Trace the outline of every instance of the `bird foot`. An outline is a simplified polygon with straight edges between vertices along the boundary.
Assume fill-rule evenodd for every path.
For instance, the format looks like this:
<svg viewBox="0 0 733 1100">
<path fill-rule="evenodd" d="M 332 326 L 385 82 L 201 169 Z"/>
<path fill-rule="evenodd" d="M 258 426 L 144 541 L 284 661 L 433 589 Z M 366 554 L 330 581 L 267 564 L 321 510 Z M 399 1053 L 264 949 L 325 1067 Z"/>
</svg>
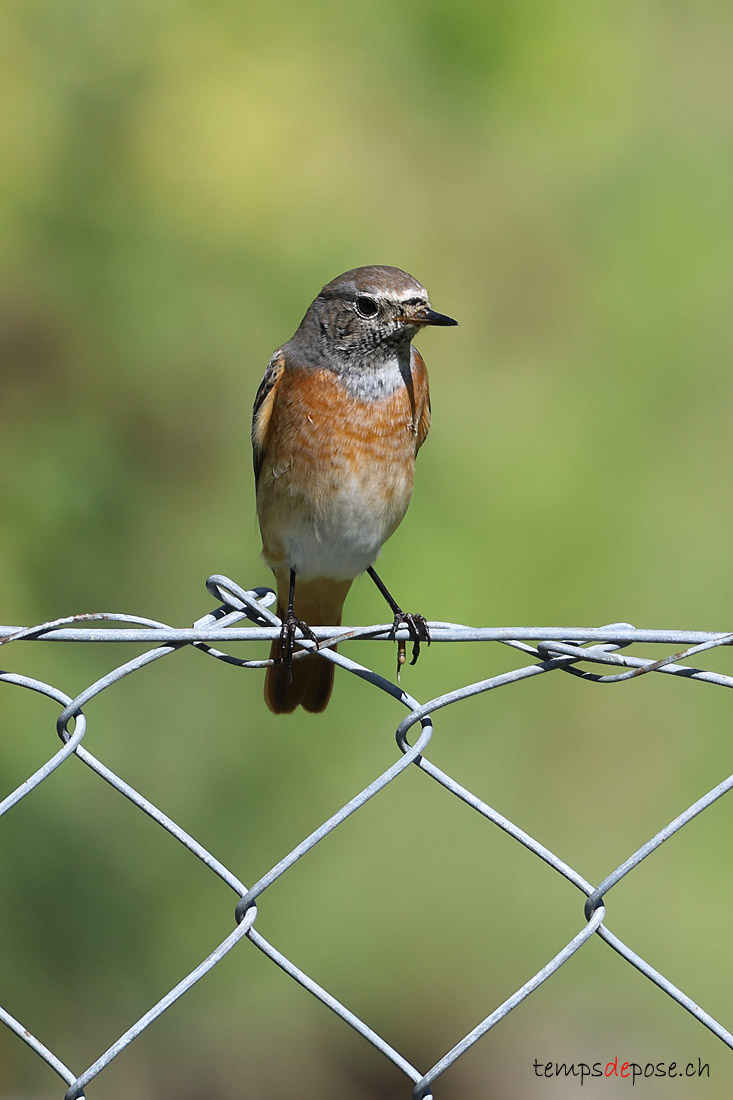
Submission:
<svg viewBox="0 0 733 1100">
<path fill-rule="evenodd" d="M 390 636 L 391 640 L 395 639 L 397 629 L 402 626 L 407 626 L 410 640 L 412 641 L 412 658 L 409 665 L 414 665 L 420 654 L 420 644 L 425 641 L 430 646 L 430 633 L 426 619 L 420 614 L 407 613 L 399 610 L 395 614 Z M 401 638 L 398 642 L 397 665 L 397 679 L 399 683 L 401 669 L 405 662 L 406 642 Z"/>
<path fill-rule="evenodd" d="M 280 635 L 280 661 L 284 663 L 287 670 L 288 683 L 292 683 L 292 662 L 297 632 L 300 631 L 302 636 L 317 644 L 317 639 L 310 627 L 296 616 L 292 610 L 288 610 L 283 620 Z"/>
</svg>

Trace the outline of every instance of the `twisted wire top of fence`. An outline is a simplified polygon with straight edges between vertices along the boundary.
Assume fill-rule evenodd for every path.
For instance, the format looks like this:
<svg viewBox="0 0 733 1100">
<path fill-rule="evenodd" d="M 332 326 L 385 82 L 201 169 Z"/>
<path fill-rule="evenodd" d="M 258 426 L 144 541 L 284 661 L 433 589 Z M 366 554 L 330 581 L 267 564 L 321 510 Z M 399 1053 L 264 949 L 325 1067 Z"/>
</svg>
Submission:
<svg viewBox="0 0 733 1100">
<path fill-rule="evenodd" d="M 213 576 L 206 587 L 221 605 L 185 630 L 139 616 L 100 613 L 72 616 L 25 628 L 0 626 L 0 646 L 22 642 L 127 642 L 152 646 L 97 680 L 73 698 L 55 686 L 16 673 L 0 672 L 0 682 L 42 694 L 61 706 L 55 723 L 62 744 L 33 774 L 0 802 L 0 817 L 49 779 L 60 766 L 73 758 L 83 763 L 174 837 L 237 895 L 232 932 L 81 1073 L 71 1070 L 58 1054 L 12 1015 L 12 1006 L 0 1006 L 0 1019 L 60 1076 L 67 1086 L 66 1100 L 82 1097 L 86 1086 L 123 1050 L 238 944 L 248 940 L 392 1062 L 412 1084 L 413 1100 L 431 1098 L 434 1083 L 462 1054 L 551 976 L 594 935 L 600 938 L 733 1050 L 733 1034 L 606 927 L 606 900 L 611 890 L 657 848 L 733 787 L 732 774 L 687 807 L 595 885 L 553 852 L 430 761 L 426 755 L 433 731 L 432 714 L 458 701 L 543 674 L 560 671 L 592 683 L 613 684 L 653 672 L 733 688 L 733 677 L 687 664 L 690 657 L 733 644 L 733 634 L 697 631 L 637 629 L 624 622 L 597 628 L 576 627 L 476 628 L 441 622 L 430 622 L 432 642 L 497 642 L 517 650 L 528 659 L 520 667 L 456 689 L 421 704 L 397 684 L 329 647 L 350 639 L 383 641 L 391 635 L 392 623 L 363 627 L 316 627 L 313 632 L 319 641 L 301 640 L 304 652 L 318 647 L 321 656 L 392 696 L 408 710 L 395 732 L 399 755 L 388 769 L 372 780 L 249 887 L 182 827 L 90 752 L 84 743 L 87 730 L 86 703 L 125 677 L 189 645 L 218 660 L 241 667 L 262 668 L 268 661 L 241 659 L 219 648 L 222 643 L 270 640 L 279 634 L 280 621 L 270 609 L 275 594 L 264 588 L 245 590 L 223 576 Z M 260 934 L 256 926 L 258 897 L 317 844 L 412 765 L 525 847 L 581 892 L 585 903 L 577 930 L 556 955 L 429 1067 L 420 1069 Z M 661 657 L 636 656 L 621 652 L 634 642 L 675 648 Z"/>
</svg>

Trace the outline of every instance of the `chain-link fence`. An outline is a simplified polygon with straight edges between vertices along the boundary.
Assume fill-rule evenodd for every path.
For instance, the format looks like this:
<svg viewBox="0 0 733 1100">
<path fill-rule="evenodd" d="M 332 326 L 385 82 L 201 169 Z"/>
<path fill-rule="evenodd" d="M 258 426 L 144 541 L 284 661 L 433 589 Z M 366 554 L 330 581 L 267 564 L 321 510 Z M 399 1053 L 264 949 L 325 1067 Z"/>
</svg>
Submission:
<svg viewBox="0 0 733 1100">
<path fill-rule="evenodd" d="M 688 665 L 689 657 L 733 643 L 733 634 L 640 630 L 622 622 L 597 629 L 571 628 L 475 629 L 442 622 L 430 622 L 432 642 L 493 642 L 514 648 L 528 660 L 520 667 L 419 703 L 399 686 L 326 646 L 349 639 L 387 640 L 392 624 L 360 628 L 313 628 L 324 657 L 400 701 L 408 712 L 395 733 L 400 754 L 395 763 L 370 783 L 249 887 L 184 829 L 92 754 L 84 745 L 87 722 L 83 708 L 89 701 L 128 675 L 189 645 L 210 656 L 241 667 L 263 668 L 268 662 L 242 660 L 217 648 L 221 643 L 270 640 L 279 633 L 280 620 L 268 609 L 275 597 L 268 588 L 245 591 L 223 576 L 214 576 L 206 583 L 209 591 L 222 605 L 187 629 L 174 629 L 153 620 L 120 614 L 79 615 L 23 629 L 0 627 L 0 645 L 23 641 L 107 643 L 124 641 L 153 647 L 113 670 L 73 698 L 52 685 L 18 674 L 0 672 L 0 682 L 35 691 L 61 705 L 56 727 L 63 746 L 0 804 L 0 816 L 28 797 L 73 755 L 172 835 L 238 895 L 233 930 L 213 951 L 81 1073 L 74 1072 L 45 1044 L 12 1015 L 12 1004 L 0 1005 L 0 1019 L 65 1081 L 67 1100 L 82 1097 L 86 1086 L 128 1045 L 240 942 L 249 941 L 386 1057 L 411 1081 L 414 1100 L 430 1098 L 434 1081 L 467 1050 L 553 974 L 595 934 L 732 1049 L 733 1034 L 610 931 L 605 924 L 605 900 L 616 885 L 659 846 L 733 787 L 731 775 L 690 805 L 595 886 L 554 853 L 426 758 L 433 730 L 432 713 L 469 697 L 549 672 L 563 672 L 593 683 L 617 683 L 653 672 L 733 688 L 733 677 Z M 486 1016 L 430 1069 L 414 1067 L 383 1035 L 378 1034 L 260 934 L 256 926 L 258 897 L 324 838 L 413 765 L 484 818 L 506 832 L 578 889 L 585 899 L 577 930 L 567 944 L 519 989 Z M 675 653 L 658 658 L 620 653 L 632 643 L 675 647 Z M 303 639 L 303 650 L 316 644 Z"/>
</svg>

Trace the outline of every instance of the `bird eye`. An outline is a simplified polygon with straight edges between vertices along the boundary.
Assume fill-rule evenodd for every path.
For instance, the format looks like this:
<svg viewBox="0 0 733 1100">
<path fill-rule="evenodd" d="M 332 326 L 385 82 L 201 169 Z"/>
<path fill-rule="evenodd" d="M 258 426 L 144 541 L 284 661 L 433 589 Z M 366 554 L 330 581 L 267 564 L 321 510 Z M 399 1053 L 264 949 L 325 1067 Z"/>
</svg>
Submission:
<svg viewBox="0 0 733 1100">
<path fill-rule="evenodd" d="M 358 296 L 355 301 L 357 311 L 363 318 L 372 318 L 378 313 L 379 307 L 375 299 L 367 296 Z"/>
</svg>

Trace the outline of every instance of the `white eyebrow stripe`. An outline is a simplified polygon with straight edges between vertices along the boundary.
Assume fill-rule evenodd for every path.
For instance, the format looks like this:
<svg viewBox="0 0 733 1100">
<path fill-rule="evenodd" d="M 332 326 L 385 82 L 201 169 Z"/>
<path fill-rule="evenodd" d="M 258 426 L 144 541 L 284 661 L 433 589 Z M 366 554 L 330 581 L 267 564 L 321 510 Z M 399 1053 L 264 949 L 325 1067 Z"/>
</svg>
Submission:
<svg viewBox="0 0 733 1100">
<path fill-rule="evenodd" d="M 409 300 L 413 300 L 420 303 L 428 303 L 428 293 L 422 288 L 406 288 L 403 292 L 399 293 L 391 290 L 383 292 L 380 296 L 390 300 L 402 302 Z"/>
</svg>

